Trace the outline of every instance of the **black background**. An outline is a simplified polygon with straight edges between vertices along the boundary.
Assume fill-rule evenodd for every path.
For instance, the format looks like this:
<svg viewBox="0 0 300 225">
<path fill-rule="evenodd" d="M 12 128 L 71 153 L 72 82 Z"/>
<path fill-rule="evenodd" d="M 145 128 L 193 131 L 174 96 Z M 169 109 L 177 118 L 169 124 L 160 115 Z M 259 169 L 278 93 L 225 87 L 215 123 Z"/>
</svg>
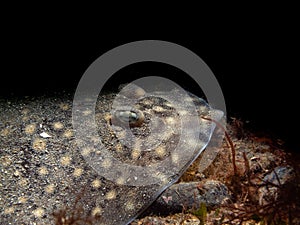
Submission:
<svg viewBox="0 0 300 225">
<path fill-rule="evenodd" d="M 16 35 L 12 39 L 10 35 L 3 43 L 3 65 L 1 75 L 1 89 L 0 93 L 3 99 L 9 96 L 42 95 L 64 90 L 73 93 L 82 75 L 92 62 L 105 52 L 120 45 L 133 41 L 151 39 L 163 40 L 173 42 L 188 48 L 202 58 L 214 73 L 221 86 L 226 102 L 228 118 L 234 116 L 249 121 L 251 127 L 277 136 L 287 141 L 288 145 L 296 151 L 299 145 L 298 141 L 299 115 L 297 108 L 299 103 L 298 98 L 299 85 L 296 79 L 300 72 L 296 68 L 296 44 L 287 33 L 283 38 L 274 33 L 263 33 L 259 31 L 245 34 L 235 33 L 230 35 L 222 34 L 216 37 L 202 37 L 185 40 L 173 38 L 149 37 L 140 38 L 140 37 L 116 39 L 93 37 L 86 35 L 79 36 L 75 34 L 61 35 L 60 33 L 42 34 L 38 32 Z M 174 80 L 193 92 L 193 86 L 188 79 L 174 76 Z M 128 75 L 134 77 L 140 70 Z M 159 66 L 153 72 L 159 71 Z"/>
</svg>

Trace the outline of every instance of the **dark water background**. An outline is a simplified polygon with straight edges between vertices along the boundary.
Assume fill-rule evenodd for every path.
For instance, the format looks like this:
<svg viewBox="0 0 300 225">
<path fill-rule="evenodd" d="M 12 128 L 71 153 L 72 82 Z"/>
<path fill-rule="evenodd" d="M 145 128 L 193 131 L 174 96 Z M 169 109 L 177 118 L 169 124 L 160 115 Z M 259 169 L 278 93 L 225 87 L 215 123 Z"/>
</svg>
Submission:
<svg viewBox="0 0 300 225">
<path fill-rule="evenodd" d="M 288 40 L 277 38 L 271 35 L 239 37 L 222 38 L 213 40 L 209 39 L 196 39 L 188 41 L 172 39 L 163 39 L 183 46 L 193 51 L 202 58 L 211 69 L 218 80 L 223 91 L 226 102 L 228 117 L 238 117 L 245 121 L 250 121 L 249 126 L 257 130 L 261 130 L 287 140 L 288 145 L 295 151 L 299 150 L 298 134 L 300 125 L 297 111 L 299 86 L 297 80 L 296 59 L 293 54 L 294 44 Z M 122 44 L 141 39 L 114 40 L 88 39 L 90 38 L 80 39 L 73 36 L 37 37 L 33 36 L 18 38 L 7 42 L 1 75 L 0 90 L 1 99 L 10 96 L 22 97 L 20 96 L 49 94 L 59 91 L 74 92 L 81 77 L 90 64 L 101 55 L 107 51 Z M 147 63 L 138 65 L 125 69 L 118 74 L 106 85 L 106 89 L 115 88 L 117 83 L 127 82 L 139 77 L 144 74 L 161 76 L 165 75 L 193 93 L 201 95 L 201 91 L 193 81 L 183 72 L 164 65 Z"/>
</svg>

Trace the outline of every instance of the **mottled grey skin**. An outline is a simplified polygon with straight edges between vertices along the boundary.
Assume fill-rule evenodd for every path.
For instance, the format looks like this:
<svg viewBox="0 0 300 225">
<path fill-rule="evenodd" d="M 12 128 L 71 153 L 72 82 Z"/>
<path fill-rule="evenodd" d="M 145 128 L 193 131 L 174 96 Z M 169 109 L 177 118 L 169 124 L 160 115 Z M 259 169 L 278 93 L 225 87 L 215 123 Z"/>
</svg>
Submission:
<svg viewBox="0 0 300 225">
<path fill-rule="evenodd" d="M 153 191 L 149 191 L 149 187 L 133 187 L 122 185 L 122 179 L 117 184 L 105 179 L 96 172 L 86 163 L 85 156 L 98 153 L 90 150 L 83 145 L 79 150 L 75 138 L 71 120 L 72 102 L 72 96 L 67 94 L 60 94 L 53 97 L 46 96 L 40 97 L 26 97 L 19 99 L 0 99 L 0 180 L 0 224 L 53 224 L 53 212 L 66 206 L 72 206 L 78 194 L 81 198 L 80 204 L 84 210 L 83 216 L 100 216 L 100 224 L 104 215 L 109 217 L 116 218 L 116 221 L 125 221 L 136 216 L 136 209 L 141 212 L 145 209 L 144 205 L 149 205 L 159 193 L 155 192 L 158 187 L 155 183 L 152 187 Z M 103 108 L 109 104 L 109 94 L 107 98 L 102 98 L 96 109 L 96 120 L 103 122 L 108 127 L 111 117 L 107 117 L 107 110 Z M 105 130 L 99 130 L 100 135 L 105 133 L 107 140 L 107 145 L 112 147 L 118 157 L 126 162 L 126 151 L 121 154 L 111 144 L 109 137 L 109 129 Z M 174 205 L 174 211 L 178 211 L 177 208 L 184 199 L 174 197 L 178 203 Z M 157 161 L 160 157 L 154 157 L 149 153 L 149 160 Z M 120 209 L 117 202 L 125 202 L 124 209 Z M 39 135 L 44 131 L 51 137 L 45 138 Z M 165 192 L 168 196 L 175 188 L 170 188 Z M 138 95 L 144 94 L 141 90 L 133 93 Z M 138 159 L 133 158 L 137 165 L 141 163 Z M 156 204 L 162 204 L 161 196 Z M 87 111 L 82 113 L 87 115 L 92 112 Z M 102 210 L 109 206 L 111 210 Z M 160 182 L 159 186 L 166 184 Z M 184 184 L 186 188 L 190 184 Z M 191 187 L 195 188 L 193 183 Z M 171 212 L 172 208 L 167 210 Z"/>
</svg>

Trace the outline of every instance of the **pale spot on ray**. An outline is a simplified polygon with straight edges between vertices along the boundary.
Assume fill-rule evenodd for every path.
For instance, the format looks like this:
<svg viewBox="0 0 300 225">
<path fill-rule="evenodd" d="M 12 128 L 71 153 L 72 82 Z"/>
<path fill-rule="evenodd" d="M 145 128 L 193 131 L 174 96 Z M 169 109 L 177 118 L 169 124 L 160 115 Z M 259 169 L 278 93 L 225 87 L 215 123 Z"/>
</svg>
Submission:
<svg viewBox="0 0 300 225">
<path fill-rule="evenodd" d="M 180 159 L 178 154 L 177 153 L 173 153 L 171 156 L 172 162 L 176 164 L 180 163 L 179 162 L 179 158 Z"/>
<path fill-rule="evenodd" d="M 54 184 L 50 184 L 45 187 L 45 192 L 49 194 L 53 193 L 55 189 L 55 185 Z"/>
<path fill-rule="evenodd" d="M 153 101 L 149 99 L 145 99 L 143 102 L 143 104 L 148 105 L 153 105 Z"/>
<path fill-rule="evenodd" d="M 46 149 L 46 141 L 42 139 L 38 138 L 37 138 L 33 141 L 32 145 L 33 149 L 38 151 L 42 151 Z"/>
<path fill-rule="evenodd" d="M 105 196 L 105 197 L 107 200 L 111 200 L 116 198 L 116 194 L 117 195 L 115 190 L 112 190 L 108 192 Z"/>
<path fill-rule="evenodd" d="M 22 116 L 22 121 L 25 122 L 26 122 L 30 119 L 29 118 L 28 116 L 24 116 L 23 118 Z"/>
<path fill-rule="evenodd" d="M 91 213 L 92 216 L 95 217 L 100 216 L 101 215 L 103 210 L 102 209 L 101 207 L 97 206 L 94 208 L 93 209 Z"/>
<path fill-rule="evenodd" d="M 166 150 L 164 146 L 160 146 L 156 148 L 155 151 L 156 155 L 160 157 L 164 157 L 166 154 Z"/>
<path fill-rule="evenodd" d="M 164 120 L 168 123 L 166 124 L 173 125 L 177 123 L 177 122 L 175 118 L 173 117 L 168 117 Z"/>
<path fill-rule="evenodd" d="M 81 153 L 83 156 L 87 156 L 91 153 L 91 149 L 87 147 L 85 148 L 83 148 L 81 152 Z"/>
<path fill-rule="evenodd" d="M 134 160 L 138 159 L 141 155 L 141 150 L 139 149 L 133 149 L 131 153 L 131 156 L 133 160 Z"/>
<path fill-rule="evenodd" d="M 200 106 L 199 109 L 201 115 L 207 115 L 209 112 L 209 108 L 206 106 Z"/>
<path fill-rule="evenodd" d="M 63 133 L 63 137 L 67 138 L 71 138 L 73 135 L 73 131 L 69 129 L 68 129 Z"/>
<path fill-rule="evenodd" d="M 123 152 L 123 147 L 121 143 L 117 143 L 116 148 L 115 146 L 116 151 L 120 153 L 121 152 Z"/>
<path fill-rule="evenodd" d="M 14 213 L 15 209 L 13 206 L 11 207 L 5 208 L 4 210 L 4 214 L 10 214 Z"/>
<path fill-rule="evenodd" d="M 31 111 L 27 108 L 26 108 L 22 110 L 21 113 L 22 114 L 26 115 Z"/>
<path fill-rule="evenodd" d="M 199 140 L 195 140 L 194 138 L 189 138 L 186 142 L 186 144 L 190 146 L 191 147 L 195 147 L 199 145 Z"/>
<path fill-rule="evenodd" d="M 54 124 L 53 122 L 53 128 L 56 130 L 60 130 L 64 128 L 64 127 L 63 123 L 59 122 L 55 122 Z"/>
<path fill-rule="evenodd" d="M 38 171 L 39 175 L 43 176 L 48 174 L 48 171 L 46 167 L 45 166 L 41 166 L 43 167 L 40 167 Z"/>
<path fill-rule="evenodd" d="M 105 113 L 103 117 L 105 121 L 109 124 L 110 124 L 111 120 L 112 117 L 110 113 Z"/>
<path fill-rule="evenodd" d="M 25 188 L 29 183 L 28 179 L 25 178 L 21 178 L 18 183 L 19 186 Z"/>
<path fill-rule="evenodd" d="M 108 159 L 104 159 L 102 163 L 102 166 L 105 168 L 110 168 L 112 164 L 111 159 L 106 158 Z"/>
<path fill-rule="evenodd" d="M 86 102 L 92 102 L 94 100 L 92 98 L 88 97 L 87 97 L 83 100 Z"/>
<path fill-rule="evenodd" d="M 83 173 L 84 170 L 81 168 L 75 168 L 74 173 L 73 171 L 73 176 L 76 177 L 80 177 Z"/>
<path fill-rule="evenodd" d="M 154 106 L 153 109 L 155 112 L 165 112 L 166 111 L 163 107 L 159 106 Z"/>
<path fill-rule="evenodd" d="M 85 116 L 89 116 L 88 115 L 92 114 L 92 111 L 90 110 L 86 110 L 81 113 Z"/>
<path fill-rule="evenodd" d="M 66 103 L 62 103 L 58 106 L 63 110 L 66 111 L 70 108 L 68 104 Z"/>
<path fill-rule="evenodd" d="M 43 216 L 45 212 L 43 208 L 40 207 L 36 209 L 31 212 L 33 213 L 35 217 L 39 218 L 43 217 Z"/>
<path fill-rule="evenodd" d="M 0 161 L 2 166 L 7 167 L 10 165 L 11 165 L 12 161 L 12 160 L 9 155 L 5 155 L 1 157 L 1 161 Z"/>
<path fill-rule="evenodd" d="M 94 188 L 99 188 L 101 185 L 101 181 L 98 179 L 96 179 L 92 181 L 91 186 Z"/>
<path fill-rule="evenodd" d="M 129 201 L 125 203 L 125 211 L 129 212 L 134 211 L 136 203 L 132 200 L 129 200 Z"/>
<path fill-rule="evenodd" d="M 27 202 L 28 198 L 24 196 L 20 196 L 18 199 L 18 203 L 23 204 L 25 204 Z"/>
<path fill-rule="evenodd" d="M 118 185 L 122 185 L 125 184 L 125 178 L 123 177 L 118 177 L 116 181 L 116 182 Z"/>
<path fill-rule="evenodd" d="M 61 156 L 60 162 L 62 166 L 69 166 L 71 163 L 71 157 L 67 155 L 62 157 Z"/>
<path fill-rule="evenodd" d="M 124 130 L 120 131 L 118 131 L 117 134 L 117 136 L 120 140 L 126 138 L 126 131 Z"/>
<path fill-rule="evenodd" d="M 11 133 L 11 129 L 9 128 L 4 128 L 4 129 L 0 131 L 0 135 L 5 137 L 9 135 Z"/>
<path fill-rule="evenodd" d="M 36 130 L 36 125 L 34 124 L 30 124 L 26 126 L 25 129 L 25 133 L 29 135 L 32 135 Z"/>
</svg>

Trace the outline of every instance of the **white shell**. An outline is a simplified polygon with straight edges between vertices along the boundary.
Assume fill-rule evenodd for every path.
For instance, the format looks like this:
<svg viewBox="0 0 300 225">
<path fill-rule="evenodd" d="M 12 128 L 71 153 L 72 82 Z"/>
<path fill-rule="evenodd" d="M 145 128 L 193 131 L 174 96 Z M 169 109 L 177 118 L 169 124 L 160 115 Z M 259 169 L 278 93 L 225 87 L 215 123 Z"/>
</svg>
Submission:
<svg viewBox="0 0 300 225">
<path fill-rule="evenodd" d="M 53 136 L 51 136 L 45 132 L 43 132 L 39 135 L 44 138 L 49 138 Z"/>
</svg>

